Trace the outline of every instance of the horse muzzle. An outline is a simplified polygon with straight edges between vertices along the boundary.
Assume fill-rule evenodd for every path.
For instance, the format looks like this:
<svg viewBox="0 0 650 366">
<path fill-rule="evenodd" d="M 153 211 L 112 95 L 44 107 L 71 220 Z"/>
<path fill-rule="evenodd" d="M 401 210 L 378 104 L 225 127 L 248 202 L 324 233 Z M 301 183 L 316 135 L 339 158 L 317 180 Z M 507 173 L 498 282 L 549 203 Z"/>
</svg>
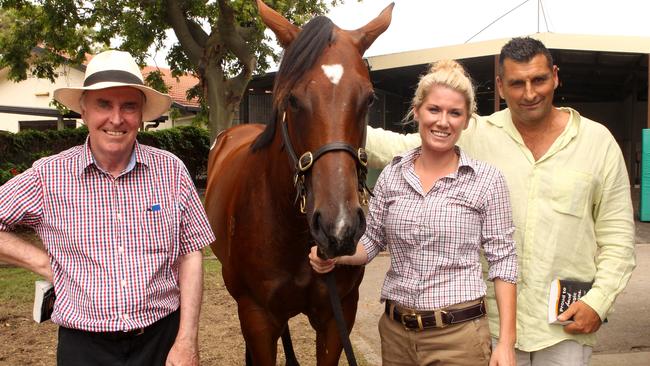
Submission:
<svg viewBox="0 0 650 366">
<path fill-rule="evenodd" d="M 328 214 L 324 211 L 316 209 L 313 213 L 309 222 L 312 236 L 316 242 L 320 251 L 325 257 L 330 258 L 345 255 L 351 255 L 355 253 L 357 243 L 361 237 L 365 230 L 366 224 L 365 215 L 362 209 L 358 206 L 351 208 L 338 210 L 336 214 Z"/>
</svg>

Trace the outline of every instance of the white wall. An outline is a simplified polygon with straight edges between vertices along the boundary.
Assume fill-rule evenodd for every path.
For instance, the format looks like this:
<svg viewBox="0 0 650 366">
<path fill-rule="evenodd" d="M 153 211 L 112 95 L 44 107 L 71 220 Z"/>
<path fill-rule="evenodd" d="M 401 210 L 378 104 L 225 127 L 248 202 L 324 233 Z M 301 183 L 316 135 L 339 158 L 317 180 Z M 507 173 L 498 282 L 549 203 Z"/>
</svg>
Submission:
<svg viewBox="0 0 650 366">
<path fill-rule="evenodd" d="M 78 86 L 83 84 L 83 72 L 77 69 L 68 67 L 61 67 L 57 70 L 58 78 L 53 83 L 46 79 L 39 79 L 30 75 L 26 80 L 16 83 L 7 79 L 7 69 L 0 70 L 0 105 L 39 108 L 52 108 L 49 104 L 52 99 L 54 90 L 61 87 Z M 53 119 L 52 117 L 38 116 L 31 116 L 14 114 L 0 113 L 0 130 L 14 132 L 18 132 L 19 128 L 18 121 L 31 120 L 38 120 Z"/>
</svg>

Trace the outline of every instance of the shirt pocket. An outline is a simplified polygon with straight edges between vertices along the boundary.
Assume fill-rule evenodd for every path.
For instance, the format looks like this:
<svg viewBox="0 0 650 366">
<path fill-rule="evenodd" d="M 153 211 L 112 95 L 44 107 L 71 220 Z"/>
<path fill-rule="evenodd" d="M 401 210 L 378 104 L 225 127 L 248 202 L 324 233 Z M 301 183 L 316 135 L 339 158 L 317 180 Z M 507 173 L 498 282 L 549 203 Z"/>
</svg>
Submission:
<svg viewBox="0 0 650 366">
<path fill-rule="evenodd" d="M 419 234 L 421 229 L 418 220 L 419 215 L 422 205 L 422 201 L 419 197 L 407 195 L 392 197 L 387 202 L 387 211 L 384 223 L 384 227 L 387 243 L 406 242 L 417 242 L 417 234 Z"/>
<path fill-rule="evenodd" d="M 592 175 L 588 173 L 565 169 L 555 170 L 552 186 L 551 203 L 554 210 L 561 213 L 577 217 L 582 217 L 587 210 L 587 203 L 592 191 L 592 183 L 593 179 Z"/>
<path fill-rule="evenodd" d="M 142 241 L 141 245 L 145 253 L 168 253 L 171 249 L 174 235 L 174 227 L 171 213 L 171 209 L 163 207 L 156 210 L 146 209 L 140 216 L 140 229 Z"/>
</svg>

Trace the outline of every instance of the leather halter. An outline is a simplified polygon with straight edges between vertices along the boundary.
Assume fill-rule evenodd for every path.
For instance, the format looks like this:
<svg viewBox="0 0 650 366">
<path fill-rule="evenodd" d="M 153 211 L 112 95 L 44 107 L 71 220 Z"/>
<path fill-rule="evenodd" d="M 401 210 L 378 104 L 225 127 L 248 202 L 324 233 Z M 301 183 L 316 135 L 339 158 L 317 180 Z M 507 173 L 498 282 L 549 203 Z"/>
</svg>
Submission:
<svg viewBox="0 0 650 366">
<path fill-rule="evenodd" d="M 314 153 L 310 151 L 305 152 L 298 158 L 289 137 L 286 119 L 286 112 L 283 112 L 281 123 L 281 129 L 283 142 L 294 166 L 294 185 L 296 189 L 295 203 L 299 201 L 301 213 L 306 213 L 306 198 L 307 192 L 305 184 L 305 176 L 310 170 L 317 160 L 328 152 L 337 151 L 345 151 L 354 157 L 357 166 L 358 188 L 359 200 L 362 205 L 368 205 L 368 196 L 372 194 L 366 184 L 367 168 L 367 154 L 364 148 L 360 147 L 356 150 L 348 143 L 339 141 L 326 144 L 322 146 Z"/>
</svg>

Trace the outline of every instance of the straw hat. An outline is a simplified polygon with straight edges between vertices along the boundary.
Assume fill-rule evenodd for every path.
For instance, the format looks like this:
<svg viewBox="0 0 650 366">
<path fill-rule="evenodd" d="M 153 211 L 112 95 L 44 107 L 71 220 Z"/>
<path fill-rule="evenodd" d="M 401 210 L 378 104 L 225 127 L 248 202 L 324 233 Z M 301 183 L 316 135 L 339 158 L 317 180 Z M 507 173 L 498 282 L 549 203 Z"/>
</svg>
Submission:
<svg viewBox="0 0 650 366">
<path fill-rule="evenodd" d="M 143 77 L 139 67 L 128 52 L 109 50 L 98 54 L 87 64 L 83 87 L 69 87 L 59 88 L 54 91 L 54 99 L 61 103 L 74 112 L 81 113 L 80 100 L 83 92 L 87 90 L 95 90 L 125 86 L 132 87 L 142 91 L 145 97 L 145 102 L 143 108 L 143 121 L 151 121 L 162 115 L 170 108 L 172 101 L 170 96 L 159 92 L 144 85 Z"/>
</svg>

